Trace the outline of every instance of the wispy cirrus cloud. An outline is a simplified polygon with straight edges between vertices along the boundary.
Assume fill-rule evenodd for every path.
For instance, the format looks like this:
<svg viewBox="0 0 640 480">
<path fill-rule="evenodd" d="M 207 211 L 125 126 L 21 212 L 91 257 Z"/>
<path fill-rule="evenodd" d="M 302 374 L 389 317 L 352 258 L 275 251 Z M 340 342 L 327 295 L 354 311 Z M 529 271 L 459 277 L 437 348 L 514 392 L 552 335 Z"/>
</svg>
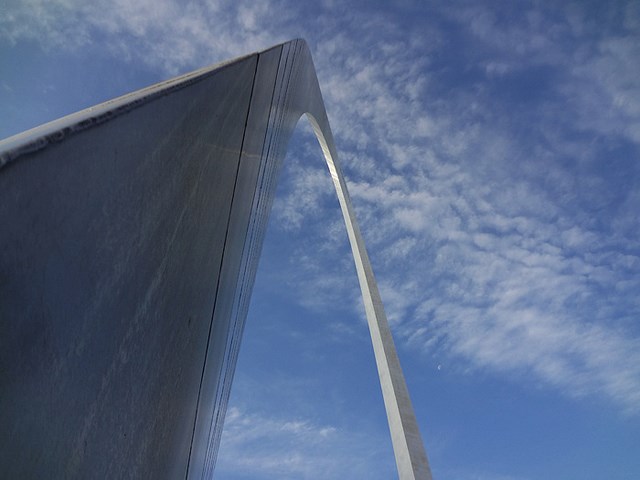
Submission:
<svg viewBox="0 0 640 480">
<path fill-rule="evenodd" d="M 372 29 L 336 28 L 359 31 L 358 42 L 337 34 L 325 49 L 331 51 L 331 67 L 319 60 L 319 70 L 325 74 L 325 93 L 350 180 L 351 191 L 381 282 L 383 296 L 397 332 L 414 346 L 456 358 L 461 368 L 479 368 L 514 376 L 529 375 L 572 396 L 592 395 L 612 401 L 629 413 L 637 413 L 640 388 L 637 321 L 640 305 L 632 292 L 640 286 L 636 278 L 639 266 L 638 215 L 630 206 L 637 198 L 639 178 L 634 159 L 639 149 L 633 126 L 639 119 L 635 106 L 639 85 L 635 62 L 638 31 L 631 28 L 623 39 L 612 35 L 574 13 L 560 10 L 551 15 L 536 9 L 498 21 L 491 11 L 475 8 L 450 15 L 470 25 L 459 27 L 477 41 L 471 52 L 449 52 L 461 55 L 461 67 L 470 71 L 467 84 L 447 88 L 447 73 L 438 72 L 439 43 L 427 48 L 406 31 L 399 49 L 393 48 L 394 25 L 382 27 L 391 46 L 375 40 Z M 321 189 L 305 190 L 306 203 L 321 204 Z M 293 181 L 292 195 L 281 202 L 291 204 L 302 194 Z M 309 223 L 300 222 L 299 229 L 316 231 Z M 331 241 L 319 231 L 318 243 Z M 316 178 L 318 171 L 309 169 L 307 178 Z M 435 28 L 436 38 L 447 37 Z"/>
<path fill-rule="evenodd" d="M 291 30 L 289 21 L 292 8 L 284 9 L 277 0 L 241 1 L 210 1 L 181 3 L 171 0 L 129 2 L 124 0 L 100 0 L 88 3 L 75 0 L 28 0 L 11 3 L 0 21 L 0 39 L 13 43 L 22 40 L 37 41 L 46 49 L 110 51 L 116 57 L 162 70 L 167 74 L 174 74 L 243 54 L 287 40 Z M 269 16 L 269 29 L 261 23 L 273 10 L 280 13 L 276 16 Z"/>
<path fill-rule="evenodd" d="M 375 438 L 366 436 L 359 432 L 345 431 L 342 427 L 320 424 L 308 419 L 265 416 L 264 414 L 249 414 L 233 406 L 229 411 L 225 423 L 225 431 L 219 463 L 216 467 L 216 474 L 224 478 L 253 478 L 257 476 L 271 476 L 284 479 L 297 479 L 314 478 L 339 479 L 347 477 L 358 478 L 387 478 L 389 472 L 380 469 L 376 458 L 380 453 L 380 448 L 376 445 Z"/>
</svg>

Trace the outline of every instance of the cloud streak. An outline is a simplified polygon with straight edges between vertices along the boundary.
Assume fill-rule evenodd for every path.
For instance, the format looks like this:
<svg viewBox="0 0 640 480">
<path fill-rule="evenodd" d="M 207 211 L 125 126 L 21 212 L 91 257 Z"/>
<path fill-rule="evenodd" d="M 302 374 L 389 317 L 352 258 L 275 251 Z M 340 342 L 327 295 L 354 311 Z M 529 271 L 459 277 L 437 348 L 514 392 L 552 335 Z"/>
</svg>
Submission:
<svg viewBox="0 0 640 480">
<path fill-rule="evenodd" d="M 625 412 L 637 415 L 640 395 L 637 319 L 640 306 L 633 291 L 638 289 L 639 245 L 637 238 L 638 215 L 630 206 L 637 198 L 639 175 L 634 161 L 639 143 L 633 133 L 639 117 L 633 99 L 638 98 L 635 53 L 637 30 L 622 39 L 600 31 L 573 11 L 552 20 L 533 9 L 524 15 L 522 25 L 497 22 L 490 12 L 473 9 L 460 13 L 443 12 L 461 22 L 475 18 L 466 34 L 477 39 L 476 50 L 467 54 L 461 67 L 470 70 L 468 84 L 446 90 L 447 102 L 440 99 L 448 76 L 437 71 L 439 51 L 413 39 L 410 31 L 396 49 L 393 26 L 383 25 L 385 42 L 376 42 L 371 28 L 336 26 L 335 35 L 321 49 L 332 54 L 318 55 L 320 72 L 325 72 L 325 93 L 351 184 L 351 190 L 396 331 L 413 346 L 438 355 L 447 354 L 463 369 L 484 369 L 517 378 L 531 378 L 576 397 L 591 395 L 614 402 Z M 283 203 L 321 204 L 321 189 L 293 190 Z M 337 32 L 355 30 L 364 50 Z M 529 87 L 531 99 L 510 91 Z M 297 224 L 301 231 L 315 231 L 309 222 Z M 318 171 L 308 168 L 306 179 L 316 178 Z M 563 48 L 550 48 L 561 37 Z M 341 21 L 361 21 L 360 17 Z"/>
<path fill-rule="evenodd" d="M 376 469 L 378 462 L 375 457 L 380 454 L 380 448 L 376 446 L 375 438 L 330 425 L 318 424 L 308 419 L 292 419 L 268 416 L 261 414 L 249 414 L 233 406 L 227 414 L 224 437 L 221 448 L 220 460 L 216 468 L 216 474 L 224 478 L 253 478 L 266 475 L 284 479 L 298 479 L 315 478 L 338 479 L 347 477 L 358 478 L 385 478 L 384 469 Z"/>
</svg>

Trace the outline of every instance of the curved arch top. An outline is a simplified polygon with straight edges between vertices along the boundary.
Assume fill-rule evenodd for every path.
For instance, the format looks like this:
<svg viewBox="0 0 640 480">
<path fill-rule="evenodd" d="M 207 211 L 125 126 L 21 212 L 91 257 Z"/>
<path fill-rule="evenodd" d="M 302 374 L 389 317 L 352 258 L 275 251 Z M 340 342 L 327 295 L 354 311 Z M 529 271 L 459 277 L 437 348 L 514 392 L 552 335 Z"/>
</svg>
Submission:
<svg viewBox="0 0 640 480">
<path fill-rule="evenodd" d="M 310 52 L 304 40 L 294 40 L 258 53 L 196 71 L 93 107 L 0 142 L 0 225 L 11 226 L 0 232 L 0 380 L 0 469 L 10 477 L 84 478 L 88 476 L 159 478 L 207 478 L 213 471 L 246 313 L 278 175 L 292 131 L 303 114 L 309 118 L 319 142 L 335 186 L 351 244 L 372 339 L 400 479 L 431 479 L 429 466 L 371 266 L 341 170 Z"/>
<path fill-rule="evenodd" d="M 304 94 L 294 90 L 294 95 L 303 95 L 307 104 L 305 110 L 321 147 L 335 188 L 345 223 L 353 255 L 370 332 L 392 440 L 396 463 L 400 479 L 431 479 L 431 472 L 407 388 L 375 278 L 362 236 L 360 232 L 345 180 L 338 161 L 337 152 L 312 61 L 306 43 L 302 42 L 304 70 L 312 73 L 315 81 L 303 82 Z"/>
</svg>

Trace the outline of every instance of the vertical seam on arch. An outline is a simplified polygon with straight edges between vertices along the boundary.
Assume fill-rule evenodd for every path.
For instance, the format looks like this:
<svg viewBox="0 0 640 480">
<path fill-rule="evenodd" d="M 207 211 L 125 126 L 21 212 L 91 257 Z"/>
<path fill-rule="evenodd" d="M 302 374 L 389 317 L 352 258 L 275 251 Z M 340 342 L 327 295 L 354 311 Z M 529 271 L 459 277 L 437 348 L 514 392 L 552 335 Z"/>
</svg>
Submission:
<svg viewBox="0 0 640 480">
<path fill-rule="evenodd" d="M 244 236 L 245 240 L 238 277 L 236 284 L 238 291 L 232 308 L 233 332 L 227 345 L 229 349 L 226 363 L 234 370 L 245 321 L 242 312 L 249 296 L 245 293 L 251 291 L 251 286 L 247 287 L 247 282 L 253 283 L 252 279 L 247 279 L 250 261 L 254 257 L 253 253 L 256 239 L 259 234 L 255 231 L 259 222 L 258 206 L 261 205 L 258 185 L 262 185 L 268 165 L 268 156 L 270 151 L 272 132 L 270 127 L 272 120 L 272 112 L 270 107 L 262 145 L 262 150 L 260 158 L 260 170 L 257 178 L 252 201 L 252 212 Z M 221 403 L 227 403 L 229 395 L 230 387 L 226 388 L 229 372 L 228 369 L 221 371 L 222 381 Z M 208 452 L 207 465 L 215 462 L 219 446 L 214 440 L 213 445 L 217 448 L 214 453 Z M 272 107 L 278 78 L 274 78 L 274 83 L 271 93 L 269 105 Z M 216 418 L 211 422 L 217 426 L 220 416 L 225 417 L 224 409 L 218 409 Z M 278 59 L 278 68 L 282 55 L 282 49 Z M 276 77 L 278 70 L 276 68 Z"/>
<path fill-rule="evenodd" d="M 224 240 L 218 273 L 218 277 L 215 290 L 214 302 L 206 345 L 201 377 L 199 386 L 191 440 L 189 454 L 185 479 L 188 479 L 190 468 L 198 416 L 200 409 L 200 401 L 206 368 L 213 325 L 214 317 L 224 260 L 224 256 L 226 249 L 233 206 L 233 202 L 237 185 L 239 169 L 246 136 L 247 126 L 253 98 L 260 54 L 256 54 L 256 63 L 253 75 L 251 90 L 248 103 L 240 149 L 232 193 Z"/>
<path fill-rule="evenodd" d="M 235 366 L 241 335 L 241 331 L 244 330 L 244 321 L 237 321 L 246 315 L 238 314 L 242 310 L 247 296 L 245 294 L 247 283 L 251 279 L 247 279 L 248 266 L 252 256 L 253 245 L 256 235 L 255 226 L 258 222 L 257 216 L 257 212 L 253 212 L 245 230 L 245 246 L 244 244 L 240 268 L 236 282 L 238 290 L 232 310 L 232 316 L 236 321 L 233 322 L 233 332 L 229 344 L 229 358 L 226 364 L 226 369 L 222 373 L 224 379 L 222 383 L 222 397 L 221 402 L 225 402 L 225 392 L 227 395 L 231 387 L 226 387 L 227 383 L 225 380 L 229 374 L 231 369 L 235 370 Z M 267 137 L 271 120 L 271 109 L 270 107 L 262 145 L 262 153 L 260 156 L 260 161 L 264 168 L 262 172 L 266 169 L 268 160 L 267 155 L 268 148 L 265 148 L 267 144 Z M 252 206 L 257 206 L 259 198 L 258 189 L 255 187 L 253 197 Z M 276 83 L 275 78 L 269 105 L 273 105 L 273 99 L 275 95 Z M 217 415 L 223 415 L 223 409 L 218 409 Z M 261 180 L 261 178 L 256 178 L 256 187 Z M 278 60 L 279 67 L 282 50 Z M 233 372 L 231 372 L 231 378 L 233 378 Z M 251 291 L 250 286 L 248 291 Z"/>
</svg>

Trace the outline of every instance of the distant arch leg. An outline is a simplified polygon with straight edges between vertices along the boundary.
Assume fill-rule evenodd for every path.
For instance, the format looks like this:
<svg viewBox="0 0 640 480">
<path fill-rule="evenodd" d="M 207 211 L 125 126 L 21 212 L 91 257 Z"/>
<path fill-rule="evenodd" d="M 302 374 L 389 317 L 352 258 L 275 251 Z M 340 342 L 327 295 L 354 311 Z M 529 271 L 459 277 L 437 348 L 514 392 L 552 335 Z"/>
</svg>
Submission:
<svg viewBox="0 0 640 480">
<path fill-rule="evenodd" d="M 375 278 L 357 222 L 344 177 L 335 156 L 335 150 L 328 142 L 324 131 L 312 115 L 307 114 L 323 152 L 336 192 L 342 212 L 350 243 L 357 272 L 374 351 L 378 371 L 400 479 L 420 479 L 431 480 L 432 475 L 402 371 Z"/>
</svg>

